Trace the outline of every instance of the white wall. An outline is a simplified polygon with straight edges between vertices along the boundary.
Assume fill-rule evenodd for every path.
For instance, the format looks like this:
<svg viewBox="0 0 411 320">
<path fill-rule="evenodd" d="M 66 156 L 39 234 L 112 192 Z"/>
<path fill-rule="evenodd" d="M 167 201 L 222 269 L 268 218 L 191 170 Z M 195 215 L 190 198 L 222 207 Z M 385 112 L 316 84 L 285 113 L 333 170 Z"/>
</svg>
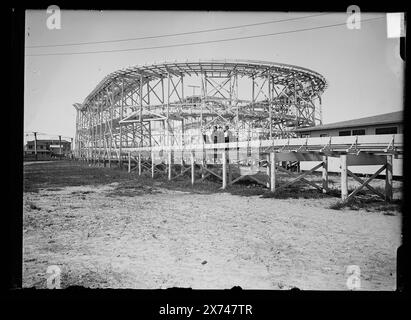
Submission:
<svg viewBox="0 0 411 320">
<path fill-rule="evenodd" d="M 382 166 L 378 165 L 371 165 L 367 166 L 348 166 L 349 170 L 354 173 L 369 174 L 373 174 Z M 328 172 L 340 172 L 340 159 L 336 157 L 328 157 Z M 397 159 L 393 158 L 393 176 L 402 176 L 402 163 L 403 159 Z M 301 161 L 300 164 L 300 169 L 303 171 L 308 171 L 316 165 L 321 162 L 315 161 Z M 385 175 L 385 170 L 381 172 L 381 175 Z M 321 171 L 321 167 L 320 169 L 315 171 Z"/>
<path fill-rule="evenodd" d="M 339 136 L 339 132 L 342 131 L 349 130 L 364 129 L 365 131 L 365 135 L 375 135 L 375 130 L 376 128 L 397 127 L 397 133 L 402 135 L 403 131 L 403 125 L 401 124 L 396 124 L 398 125 L 391 124 L 393 125 L 381 125 L 364 127 L 343 128 L 324 130 L 306 132 L 310 134 L 310 137 L 320 137 L 321 134 L 328 134 L 328 136 Z"/>
</svg>

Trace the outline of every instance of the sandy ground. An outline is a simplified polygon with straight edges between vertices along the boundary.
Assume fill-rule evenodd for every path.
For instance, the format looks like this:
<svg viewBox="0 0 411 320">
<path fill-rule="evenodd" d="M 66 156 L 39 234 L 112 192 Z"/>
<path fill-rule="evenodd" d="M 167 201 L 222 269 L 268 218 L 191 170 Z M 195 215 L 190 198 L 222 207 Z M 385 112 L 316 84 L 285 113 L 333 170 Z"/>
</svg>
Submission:
<svg viewBox="0 0 411 320">
<path fill-rule="evenodd" d="M 339 210 L 327 209 L 336 199 L 332 197 L 315 199 L 279 199 L 234 195 L 229 192 L 200 193 L 162 188 L 162 182 L 156 182 L 151 186 L 143 185 L 135 177 L 123 190 L 120 183 L 115 181 L 91 185 L 72 185 L 56 187 L 46 187 L 24 192 L 23 245 L 23 287 L 45 288 L 46 267 L 57 264 L 62 270 L 61 284 L 63 288 L 74 285 L 96 288 L 150 288 L 187 287 L 202 289 L 222 289 L 240 286 L 244 289 L 288 289 L 295 287 L 305 290 L 346 290 L 347 265 L 358 265 L 361 269 L 361 290 L 396 290 L 396 251 L 401 242 L 401 213 L 393 211 Z"/>
</svg>

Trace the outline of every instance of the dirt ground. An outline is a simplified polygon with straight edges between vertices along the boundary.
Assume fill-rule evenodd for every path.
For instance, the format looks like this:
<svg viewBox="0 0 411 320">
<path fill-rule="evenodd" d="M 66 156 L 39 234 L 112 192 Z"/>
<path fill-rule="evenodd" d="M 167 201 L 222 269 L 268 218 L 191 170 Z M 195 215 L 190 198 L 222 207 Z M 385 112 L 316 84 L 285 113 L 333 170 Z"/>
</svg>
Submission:
<svg viewBox="0 0 411 320">
<path fill-rule="evenodd" d="M 361 270 L 361 290 L 396 290 L 396 251 L 401 242 L 401 216 L 398 203 L 384 204 L 376 200 L 364 206 L 332 209 L 338 198 L 320 194 L 315 190 L 303 192 L 291 192 L 295 196 L 269 197 L 266 189 L 248 184 L 234 185 L 225 191 L 219 190 L 220 184 L 213 182 L 199 183 L 192 187 L 188 178 L 170 182 L 160 177 L 154 180 L 115 168 L 95 168 L 75 161 L 55 161 L 51 162 L 27 163 L 24 167 L 23 232 L 23 287 L 46 288 L 46 270 L 49 265 L 58 265 L 61 269 L 61 284 L 63 288 L 75 285 L 96 288 L 128 288 L 151 289 L 175 287 L 191 287 L 195 289 L 224 289 L 239 285 L 244 289 L 288 289 L 295 287 L 305 290 L 347 290 L 347 265 L 358 265 Z M 395 181 L 394 186 L 396 199 L 401 196 L 401 182 Z M 373 182 L 376 188 L 384 186 L 381 180 Z M 330 178 L 332 184 L 338 185 L 338 177 Z"/>
</svg>

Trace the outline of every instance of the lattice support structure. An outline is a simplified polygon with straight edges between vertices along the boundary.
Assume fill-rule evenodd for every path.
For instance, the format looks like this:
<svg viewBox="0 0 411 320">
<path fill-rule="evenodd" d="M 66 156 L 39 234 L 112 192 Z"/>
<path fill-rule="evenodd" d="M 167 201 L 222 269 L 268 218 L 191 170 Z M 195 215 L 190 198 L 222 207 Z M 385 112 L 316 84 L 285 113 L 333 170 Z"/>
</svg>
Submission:
<svg viewBox="0 0 411 320">
<path fill-rule="evenodd" d="M 74 104 L 77 111 L 76 120 L 75 151 L 76 156 L 95 163 L 127 162 L 128 150 L 139 147 L 164 146 L 180 146 L 187 144 L 209 143 L 208 138 L 215 127 L 227 128 L 230 134 L 230 141 L 248 141 L 289 137 L 295 137 L 294 130 L 299 127 L 312 126 L 321 123 L 321 96 L 327 85 L 324 77 L 313 71 L 304 68 L 288 65 L 256 61 L 226 61 L 212 60 L 195 62 L 174 62 L 128 68 L 117 71 L 105 77 L 83 102 Z M 198 84 L 201 90 L 200 95 L 185 96 L 185 91 L 190 84 Z M 181 163 L 183 156 L 174 154 Z M 151 159 L 155 164 L 163 159 Z"/>
</svg>

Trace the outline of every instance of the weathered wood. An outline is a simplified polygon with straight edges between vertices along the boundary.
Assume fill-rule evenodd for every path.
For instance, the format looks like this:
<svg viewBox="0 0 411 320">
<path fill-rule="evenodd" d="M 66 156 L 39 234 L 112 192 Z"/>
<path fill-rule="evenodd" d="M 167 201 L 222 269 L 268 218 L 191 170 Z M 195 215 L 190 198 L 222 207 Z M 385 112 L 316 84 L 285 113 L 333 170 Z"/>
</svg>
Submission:
<svg viewBox="0 0 411 320">
<path fill-rule="evenodd" d="M 366 180 L 364 182 L 361 186 L 357 188 L 349 195 L 348 196 L 345 200 L 347 202 L 351 199 L 360 191 L 365 187 L 375 178 L 386 168 L 386 164 L 384 164 L 380 169 L 376 171 L 373 175 Z"/>
<path fill-rule="evenodd" d="M 357 176 L 349 170 L 347 168 L 347 174 L 362 185 L 365 181 L 361 179 L 361 178 Z M 368 184 L 364 186 L 366 187 L 373 192 L 379 196 L 384 200 L 385 200 L 385 195 L 378 191 Z"/>
<path fill-rule="evenodd" d="M 218 175 L 218 174 L 211 170 L 205 167 L 204 168 L 203 167 L 204 171 L 209 173 L 215 176 L 221 180 L 222 180 L 222 177 Z"/>
<path fill-rule="evenodd" d="M 254 176 L 248 175 L 250 176 L 246 176 L 249 178 L 260 184 L 264 186 L 266 186 L 266 182 L 262 181 L 256 177 Z"/>
<path fill-rule="evenodd" d="M 172 180 L 183 175 L 186 172 L 192 168 L 190 167 L 186 167 L 188 168 L 181 168 L 183 169 L 179 172 L 178 173 L 173 170 L 176 175 L 171 178 L 171 180 Z"/>
<path fill-rule="evenodd" d="M 168 152 L 168 180 L 171 180 L 172 176 L 172 152 L 170 149 Z"/>
<path fill-rule="evenodd" d="M 321 187 L 303 177 L 309 174 L 310 174 L 318 168 L 318 167 L 322 165 L 320 164 L 315 167 L 301 174 L 296 174 L 280 166 L 277 167 L 278 171 L 284 172 L 291 176 L 295 178 L 294 180 L 286 184 L 279 187 L 279 188 L 283 188 L 287 186 L 291 185 L 296 182 L 299 181 L 303 182 L 312 186 L 320 191 L 322 191 L 322 187 Z"/>
<path fill-rule="evenodd" d="M 229 183 L 231 185 L 235 183 L 241 179 L 245 177 L 246 177 L 248 176 L 241 175 L 240 176 L 236 178 Z"/>
<path fill-rule="evenodd" d="M 386 158 L 386 170 L 385 189 L 385 200 L 388 201 L 392 201 L 393 199 L 393 188 L 392 184 L 393 178 L 393 166 L 392 168 L 393 160 L 393 156 L 391 155 L 387 155 Z"/>
<path fill-rule="evenodd" d="M 191 184 L 194 185 L 195 179 L 195 160 L 194 153 L 192 150 L 190 154 L 191 158 Z"/>
<path fill-rule="evenodd" d="M 154 154 L 155 153 L 151 152 L 151 175 L 153 179 L 154 177 L 155 164 L 154 161 Z"/>
<path fill-rule="evenodd" d="M 271 152 L 270 157 L 270 163 L 269 161 L 270 167 L 270 171 L 269 169 L 270 175 L 270 190 L 271 192 L 275 192 L 276 190 L 276 156 L 275 152 Z"/>
<path fill-rule="evenodd" d="M 344 153 L 344 155 L 340 155 L 341 176 L 341 200 L 343 201 L 347 200 L 348 192 L 348 188 L 347 169 L 347 157 Z"/>
<path fill-rule="evenodd" d="M 328 156 L 323 156 L 322 176 L 322 188 L 323 193 L 325 193 L 327 192 L 329 188 L 328 187 Z"/>
<path fill-rule="evenodd" d="M 223 150 L 222 153 L 222 189 L 226 189 L 227 185 L 227 164 L 226 157 L 227 155 L 225 150 Z"/>
<path fill-rule="evenodd" d="M 141 157 L 141 153 L 139 153 L 138 156 L 138 175 L 141 176 L 142 170 Z"/>
</svg>

